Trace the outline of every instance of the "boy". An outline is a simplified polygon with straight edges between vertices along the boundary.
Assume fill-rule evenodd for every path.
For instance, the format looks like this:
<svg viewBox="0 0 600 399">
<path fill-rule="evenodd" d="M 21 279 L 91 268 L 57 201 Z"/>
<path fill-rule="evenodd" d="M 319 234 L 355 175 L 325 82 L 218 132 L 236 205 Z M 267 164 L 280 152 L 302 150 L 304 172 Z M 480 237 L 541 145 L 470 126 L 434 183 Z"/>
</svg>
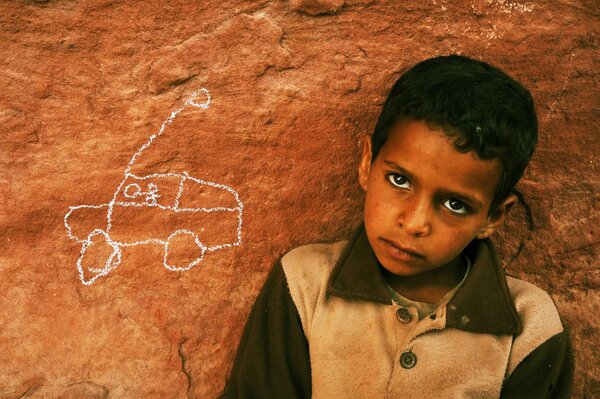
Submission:
<svg viewBox="0 0 600 399">
<path fill-rule="evenodd" d="M 425 60 L 407 71 L 394 85 L 386 101 L 372 136 L 364 140 L 358 173 L 360 186 L 366 191 L 363 224 L 348 242 L 308 245 L 292 250 L 272 269 L 249 317 L 224 395 L 228 398 L 429 398 L 568 397 L 572 376 L 572 360 L 568 338 L 551 298 L 544 291 L 524 281 L 505 276 L 489 236 L 501 226 L 516 200 L 513 190 L 532 155 L 537 139 L 537 122 L 532 99 L 528 91 L 497 68 L 465 57 L 453 55 Z"/>
</svg>

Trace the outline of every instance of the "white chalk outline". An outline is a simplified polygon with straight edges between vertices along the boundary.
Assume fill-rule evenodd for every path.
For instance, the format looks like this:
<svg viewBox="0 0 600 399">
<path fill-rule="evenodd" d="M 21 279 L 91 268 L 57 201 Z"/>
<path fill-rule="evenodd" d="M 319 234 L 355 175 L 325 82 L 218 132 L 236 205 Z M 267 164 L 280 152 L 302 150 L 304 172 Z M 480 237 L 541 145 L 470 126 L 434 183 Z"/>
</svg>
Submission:
<svg viewBox="0 0 600 399">
<path fill-rule="evenodd" d="M 153 243 L 164 246 L 163 266 L 172 271 L 186 271 L 198 264 L 203 258 L 205 253 L 225 248 L 241 245 L 242 241 L 241 233 L 243 221 L 242 217 L 243 205 L 237 192 L 229 186 L 192 177 L 185 170 L 182 174 L 172 173 L 157 173 L 141 176 L 131 173 L 131 169 L 143 151 L 152 145 L 158 137 L 162 135 L 166 127 L 188 106 L 204 109 L 208 109 L 211 98 L 209 90 L 202 88 L 193 93 L 185 102 L 184 106 L 174 111 L 170 115 L 162 124 L 158 132 L 150 136 L 146 143 L 141 146 L 132 156 L 124 172 L 124 177 L 116 189 L 110 202 L 98 205 L 82 205 L 70 206 L 64 217 L 64 222 L 69 238 L 82 244 L 80 255 L 77 261 L 77 266 L 81 282 L 85 285 L 91 285 L 100 277 L 108 274 L 120 264 L 122 255 L 121 248 Z M 209 246 L 205 246 L 194 232 L 186 229 L 175 230 L 166 240 L 155 238 L 132 242 L 121 242 L 112 240 L 110 234 L 114 206 L 127 207 L 154 207 L 175 212 L 237 212 L 237 240 L 231 243 Z M 225 190 L 232 194 L 236 201 L 237 207 L 186 208 L 180 208 L 179 203 L 185 184 L 189 180 L 201 184 Z M 143 203 L 132 201 L 117 201 L 118 195 L 127 180 L 144 180 L 158 177 L 175 177 L 180 179 L 178 192 L 172 206 L 160 205 L 157 200 L 160 196 L 156 184 L 148 183 L 148 191 L 144 192 L 138 183 L 129 183 L 122 192 L 125 197 L 134 199 L 145 195 L 146 199 Z M 107 208 L 106 229 L 93 229 L 84 240 L 73 235 L 68 220 L 74 211 L 81 209 L 94 209 Z M 201 252 L 199 256 L 185 266 L 180 267 L 169 264 L 167 260 L 170 242 L 178 235 L 191 235 Z M 86 280 L 84 274 L 82 261 L 89 246 L 93 245 L 93 238 L 102 234 L 104 240 L 114 249 L 106 261 L 103 268 L 87 268 L 94 276 Z M 207 100 L 203 103 L 197 103 L 196 98 L 201 94 L 205 95 Z"/>
</svg>

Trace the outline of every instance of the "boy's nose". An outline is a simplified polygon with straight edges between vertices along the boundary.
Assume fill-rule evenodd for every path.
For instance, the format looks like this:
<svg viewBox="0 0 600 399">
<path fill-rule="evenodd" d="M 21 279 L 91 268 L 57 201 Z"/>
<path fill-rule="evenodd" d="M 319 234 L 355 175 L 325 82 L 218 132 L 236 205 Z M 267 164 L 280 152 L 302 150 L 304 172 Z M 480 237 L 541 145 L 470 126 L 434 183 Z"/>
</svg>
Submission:
<svg viewBox="0 0 600 399">
<path fill-rule="evenodd" d="M 404 229 L 406 233 L 415 236 L 421 237 L 429 235 L 431 231 L 431 224 L 432 210 L 428 203 L 423 199 L 414 198 L 413 201 L 409 200 L 399 214 L 397 221 L 400 227 Z"/>
</svg>

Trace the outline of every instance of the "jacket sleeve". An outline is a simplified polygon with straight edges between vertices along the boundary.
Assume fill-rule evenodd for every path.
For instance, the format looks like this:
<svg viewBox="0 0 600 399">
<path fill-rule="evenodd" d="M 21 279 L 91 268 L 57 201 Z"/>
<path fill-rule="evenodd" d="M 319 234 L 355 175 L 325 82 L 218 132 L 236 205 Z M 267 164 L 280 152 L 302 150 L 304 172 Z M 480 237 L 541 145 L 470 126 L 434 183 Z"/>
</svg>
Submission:
<svg viewBox="0 0 600 399">
<path fill-rule="evenodd" d="M 303 331 L 299 315 L 292 299 L 280 260 L 270 272 L 248 318 L 238 349 L 232 370 L 221 398 L 311 398 L 311 376 L 308 344 Z"/>
<path fill-rule="evenodd" d="M 518 398 L 535 399 L 539 398 L 564 399 L 570 398 L 573 376 L 574 362 L 568 332 L 564 331 L 550 338 L 531 353 L 519 364 L 504 384 L 501 397 L 509 399 Z"/>
</svg>

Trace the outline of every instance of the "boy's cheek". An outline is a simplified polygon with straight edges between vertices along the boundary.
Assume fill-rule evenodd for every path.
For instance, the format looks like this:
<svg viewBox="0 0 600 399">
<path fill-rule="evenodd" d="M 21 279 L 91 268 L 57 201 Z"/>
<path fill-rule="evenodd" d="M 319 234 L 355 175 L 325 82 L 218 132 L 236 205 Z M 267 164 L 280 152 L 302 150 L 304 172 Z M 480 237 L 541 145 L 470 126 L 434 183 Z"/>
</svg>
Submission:
<svg viewBox="0 0 600 399">
<path fill-rule="evenodd" d="M 384 209 L 387 204 L 386 201 L 373 195 L 373 191 L 367 191 L 366 195 L 365 200 L 364 208 L 365 216 L 372 217 L 376 217 L 380 214 L 382 209 Z"/>
</svg>

